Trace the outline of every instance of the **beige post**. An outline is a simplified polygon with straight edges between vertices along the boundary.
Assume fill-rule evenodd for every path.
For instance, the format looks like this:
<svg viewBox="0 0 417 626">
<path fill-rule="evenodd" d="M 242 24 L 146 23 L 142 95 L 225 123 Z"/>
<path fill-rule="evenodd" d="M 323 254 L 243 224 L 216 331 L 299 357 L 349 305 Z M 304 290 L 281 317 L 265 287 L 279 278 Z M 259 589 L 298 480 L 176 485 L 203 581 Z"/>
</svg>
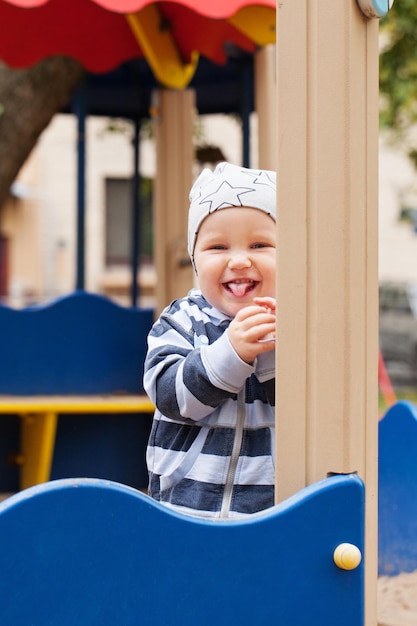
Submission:
<svg viewBox="0 0 417 626">
<path fill-rule="evenodd" d="M 277 287 L 278 309 L 277 352 L 277 499 L 281 501 L 307 485 L 322 479 L 330 473 L 358 472 L 366 484 L 366 626 L 376 626 L 377 534 L 377 430 L 378 284 L 377 261 L 378 57 L 378 21 L 364 18 L 355 0 L 291 0 L 277 3 L 278 169 L 278 270 Z"/>
<path fill-rule="evenodd" d="M 276 49 L 275 45 L 268 45 L 258 50 L 255 54 L 254 91 L 255 91 L 255 108 L 258 115 L 258 144 L 259 168 L 276 170 L 276 154 L 277 150 L 276 129 L 277 125 L 276 114 Z"/>
<path fill-rule="evenodd" d="M 154 254 L 157 278 L 156 289 L 156 314 L 174 299 L 185 295 L 193 285 L 193 272 L 187 250 L 187 236 L 188 196 L 193 178 L 193 121 L 195 113 L 195 93 L 191 89 L 179 91 L 163 89 L 156 92 L 152 112 L 154 116 L 157 159 L 157 175 L 154 182 L 154 197 L 153 201 L 154 219 Z"/>
</svg>

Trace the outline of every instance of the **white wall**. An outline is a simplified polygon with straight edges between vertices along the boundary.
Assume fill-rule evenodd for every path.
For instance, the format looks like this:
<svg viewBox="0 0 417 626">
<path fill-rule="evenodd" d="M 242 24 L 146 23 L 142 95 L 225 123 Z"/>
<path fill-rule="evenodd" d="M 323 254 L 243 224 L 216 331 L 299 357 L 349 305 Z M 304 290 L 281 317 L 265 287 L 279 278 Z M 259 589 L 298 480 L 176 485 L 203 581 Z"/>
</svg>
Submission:
<svg viewBox="0 0 417 626">
<path fill-rule="evenodd" d="M 417 236 L 410 224 L 399 220 L 401 207 L 417 206 L 417 173 L 410 161 L 398 146 L 394 147 L 381 140 L 379 163 L 379 272 L 380 280 L 410 281 L 417 281 Z"/>
</svg>

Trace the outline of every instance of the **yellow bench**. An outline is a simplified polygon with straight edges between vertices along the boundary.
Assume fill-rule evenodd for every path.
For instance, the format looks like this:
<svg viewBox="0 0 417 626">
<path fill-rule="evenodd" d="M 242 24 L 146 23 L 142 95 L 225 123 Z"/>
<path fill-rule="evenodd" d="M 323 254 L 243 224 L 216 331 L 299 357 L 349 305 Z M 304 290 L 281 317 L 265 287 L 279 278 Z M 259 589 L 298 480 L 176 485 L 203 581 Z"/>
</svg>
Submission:
<svg viewBox="0 0 417 626">
<path fill-rule="evenodd" d="M 20 466 L 20 488 L 24 489 L 49 480 L 55 443 L 58 415 L 65 413 L 69 414 L 76 413 L 84 414 L 93 413 L 150 413 L 154 412 L 154 406 L 146 395 L 127 395 L 67 396 L 58 395 L 44 396 L 12 396 L 0 395 L 0 414 L 15 414 L 21 417 L 21 435 L 20 452 L 17 458 L 17 462 Z"/>
</svg>

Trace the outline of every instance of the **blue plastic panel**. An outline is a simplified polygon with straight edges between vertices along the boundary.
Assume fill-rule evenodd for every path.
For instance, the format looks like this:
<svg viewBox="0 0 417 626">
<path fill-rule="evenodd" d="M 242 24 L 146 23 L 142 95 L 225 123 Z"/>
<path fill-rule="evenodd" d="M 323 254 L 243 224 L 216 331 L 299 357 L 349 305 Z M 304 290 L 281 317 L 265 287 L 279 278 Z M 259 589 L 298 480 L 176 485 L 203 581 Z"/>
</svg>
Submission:
<svg viewBox="0 0 417 626">
<path fill-rule="evenodd" d="M 92 415 L 60 415 L 50 477 L 52 480 L 80 476 L 94 478 L 98 477 L 122 483 L 138 489 L 146 489 L 148 485 L 148 473 L 145 459 L 146 449 L 152 422 L 152 414 L 96 414 Z"/>
<path fill-rule="evenodd" d="M 147 336 L 153 321 L 153 310 L 121 307 L 104 297 L 79 291 L 41 307 L 17 310 L 0 305 L 0 394 L 16 395 L 132 393 L 142 393 L 143 364 L 147 347 Z"/>
<path fill-rule="evenodd" d="M 23 491 L 0 505 L 0 548 L 1 558 L 0 619 L 2 626 L 29 624 L 35 626 L 114 625 L 247 626 L 271 624 L 286 626 L 363 626 L 363 563 L 353 571 L 339 570 L 333 562 L 333 550 L 342 542 L 354 542 L 363 552 L 364 488 L 360 479 L 351 475 L 333 477 L 309 487 L 279 506 L 243 521 L 206 521 L 172 512 L 133 489 L 114 483 L 84 479 L 56 481 Z"/>
<path fill-rule="evenodd" d="M 411 402 L 400 401 L 390 408 L 379 424 L 379 575 L 396 575 L 402 572 L 410 572 L 417 569 L 417 409 Z"/>
</svg>

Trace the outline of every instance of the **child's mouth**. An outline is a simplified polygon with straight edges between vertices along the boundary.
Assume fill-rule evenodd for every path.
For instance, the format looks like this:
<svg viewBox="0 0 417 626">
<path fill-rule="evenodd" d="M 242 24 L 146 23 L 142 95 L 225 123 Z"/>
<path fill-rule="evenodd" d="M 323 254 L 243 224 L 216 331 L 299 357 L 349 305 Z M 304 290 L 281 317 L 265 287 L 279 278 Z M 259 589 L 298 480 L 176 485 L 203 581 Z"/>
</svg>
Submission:
<svg viewBox="0 0 417 626">
<path fill-rule="evenodd" d="M 229 291 L 236 297 L 242 297 L 254 289 L 257 284 L 258 283 L 252 280 L 244 279 L 246 280 L 242 280 L 232 281 L 225 283 L 225 288 Z"/>
</svg>

